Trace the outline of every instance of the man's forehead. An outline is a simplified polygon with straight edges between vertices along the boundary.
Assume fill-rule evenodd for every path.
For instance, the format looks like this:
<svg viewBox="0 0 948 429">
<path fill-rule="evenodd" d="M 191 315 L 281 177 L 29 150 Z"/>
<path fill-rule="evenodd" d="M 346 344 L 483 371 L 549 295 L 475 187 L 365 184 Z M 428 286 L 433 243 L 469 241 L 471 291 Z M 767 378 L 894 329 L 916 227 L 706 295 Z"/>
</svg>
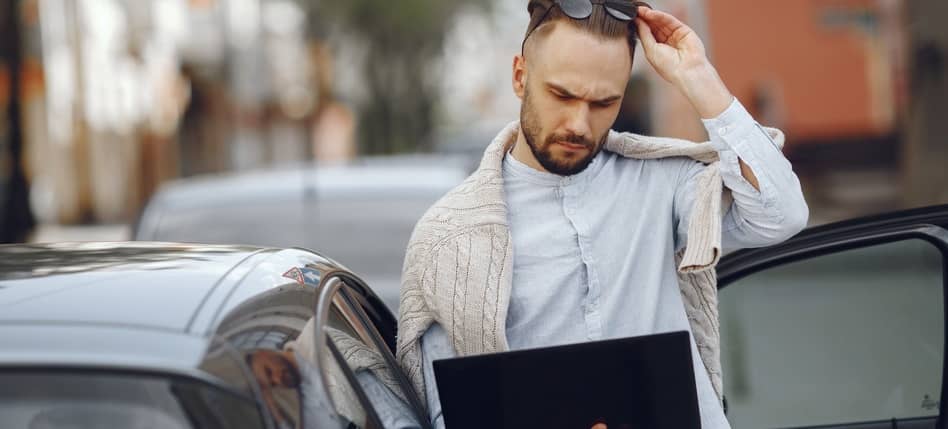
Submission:
<svg viewBox="0 0 948 429">
<path fill-rule="evenodd" d="M 597 96 L 604 97 L 624 91 L 631 69 L 631 58 L 629 54 L 627 42 L 623 39 L 604 39 L 568 25 L 558 25 L 532 53 L 534 58 L 526 60 L 535 64 L 535 70 L 543 82 L 555 84 L 572 92 L 595 92 Z"/>
<path fill-rule="evenodd" d="M 619 86 L 596 84 L 587 80 L 564 80 L 548 79 L 543 82 L 546 88 L 560 95 L 564 95 L 598 102 L 613 101 L 622 97 L 624 87 Z"/>
</svg>

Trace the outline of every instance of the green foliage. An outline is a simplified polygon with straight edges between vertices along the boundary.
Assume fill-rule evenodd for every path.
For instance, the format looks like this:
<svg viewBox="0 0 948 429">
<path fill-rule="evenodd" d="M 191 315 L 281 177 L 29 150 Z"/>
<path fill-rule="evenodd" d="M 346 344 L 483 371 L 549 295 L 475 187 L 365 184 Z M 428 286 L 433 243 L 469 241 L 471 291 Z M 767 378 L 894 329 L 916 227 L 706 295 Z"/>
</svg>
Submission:
<svg viewBox="0 0 948 429">
<path fill-rule="evenodd" d="M 339 20 L 348 28 L 360 34 L 370 43 L 395 49 L 411 50 L 426 46 L 439 46 L 456 13 L 463 7 L 489 7 L 489 0 L 468 0 L 463 2 L 458 0 L 337 0 L 321 2 L 317 9 L 325 18 Z"/>
<path fill-rule="evenodd" d="M 363 39 L 368 49 L 365 69 L 361 71 L 370 100 L 363 106 L 359 106 L 359 133 L 361 153 L 389 153 L 430 149 L 429 137 L 432 131 L 437 101 L 440 96 L 436 73 L 432 73 L 432 63 L 441 55 L 445 37 L 457 14 L 464 7 L 480 8 L 486 12 L 490 6 L 490 0 L 356 0 L 328 0 L 319 3 L 314 11 L 318 22 L 341 24 L 349 33 Z"/>
</svg>

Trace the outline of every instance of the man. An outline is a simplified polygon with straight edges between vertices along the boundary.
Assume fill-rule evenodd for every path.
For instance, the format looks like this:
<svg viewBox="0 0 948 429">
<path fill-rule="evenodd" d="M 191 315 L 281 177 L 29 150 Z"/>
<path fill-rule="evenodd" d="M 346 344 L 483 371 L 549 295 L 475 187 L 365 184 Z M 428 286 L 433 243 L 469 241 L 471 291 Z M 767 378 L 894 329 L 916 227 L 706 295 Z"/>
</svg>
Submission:
<svg viewBox="0 0 948 429">
<path fill-rule="evenodd" d="M 722 249 L 773 245 L 801 231 L 809 213 L 796 176 L 780 151 L 782 132 L 761 128 L 730 93 L 705 55 L 704 46 L 694 31 L 669 14 L 620 0 L 531 0 L 528 7 L 531 17 L 522 53 L 513 59 L 513 90 L 522 101 L 520 121 L 507 126 L 487 149 L 478 171 L 434 205 L 418 223 L 408 247 L 402 280 L 397 357 L 427 404 L 435 426 L 443 425 L 430 361 L 438 358 L 684 330 L 690 331 L 700 411 L 703 428 L 728 428 L 722 407 L 714 267 Z M 705 144 L 611 132 L 631 69 L 637 37 L 652 68 L 686 97 L 703 120 L 712 141 Z"/>
<path fill-rule="evenodd" d="M 245 355 L 245 361 L 253 374 L 258 384 L 261 388 L 261 394 L 268 409 L 280 428 L 297 426 L 291 413 L 285 410 L 279 404 L 278 396 L 285 395 L 291 395 L 300 396 L 301 378 L 294 354 L 289 351 L 280 351 L 265 349 L 257 349 Z"/>
</svg>

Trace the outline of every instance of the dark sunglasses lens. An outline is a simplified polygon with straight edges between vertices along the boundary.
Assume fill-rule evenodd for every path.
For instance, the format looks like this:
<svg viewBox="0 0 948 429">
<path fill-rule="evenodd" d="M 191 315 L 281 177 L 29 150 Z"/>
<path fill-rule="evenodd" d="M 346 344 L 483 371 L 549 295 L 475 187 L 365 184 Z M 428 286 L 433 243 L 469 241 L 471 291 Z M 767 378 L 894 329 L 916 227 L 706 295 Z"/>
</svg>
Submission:
<svg viewBox="0 0 948 429">
<path fill-rule="evenodd" d="M 589 17 L 592 13 L 593 6 L 590 0 L 559 0 L 558 3 L 562 11 L 568 16 L 574 19 L 584 19 Z"/>
</svg>

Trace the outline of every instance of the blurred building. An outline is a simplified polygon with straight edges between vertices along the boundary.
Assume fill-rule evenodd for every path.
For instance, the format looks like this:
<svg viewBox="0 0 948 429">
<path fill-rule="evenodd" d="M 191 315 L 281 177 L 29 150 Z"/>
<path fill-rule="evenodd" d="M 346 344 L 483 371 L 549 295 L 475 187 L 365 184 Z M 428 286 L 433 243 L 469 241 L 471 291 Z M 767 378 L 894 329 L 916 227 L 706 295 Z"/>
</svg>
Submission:
<svg viewBox="0 0 948 429">
<path fill-rule="evenodd" d="M 943 164 L 948 160 L 948 147 L 943 143 L 948 131 L 940 118 L 948 105 L 943 59 L 948 51 L 948 28 L 941 24 L 948 15 L 946 2 L 935 0 L 825 0 L 809 2 L 775 2 L 765 5 L 749 0 L 707 0 L 708 25 L 714 60 L 732 91 L 743 100 L 762 122 L 778 126 L 788 132 L 788 154 L 807 181 L 809 196 L 814 203 L 841 208 L 840 217 L 872 211 L 948 202 L 948 190 L 931 184 L 948 182 Z"/>
<path fill-rule="evenodd" d="M 762 123 L 780 128 L 787 133 L 787 153 L 803 181 L 816 223 L 869 213 L 948 202 L 948 190 L 934 183 L 948 183 L 948 173 L 942 166 L 948 159 L 948 145 L 942 143 L 948 134 L 945 121 L 937 118 L 948 108 L 948 84 L 944 58 L 948 50 L 948 28 L 941 24 L 948 15 L 946 2 L 935 0 L 825 0 L 806 2 L 760 2 L 749 0 L 666 0 L 658 6 L 681 17 L 701 34 L 712 60 L 730 89 Z M 695 120 L 682 119 L 694 115 L 693 109 L 663 82 L 654 83 L 653 124 L 657 133 L 695 139 L 705 138 L 705 133 Z"/>
<path fill-rule="evenodd" d="M 167 179 L 313 159 L 344 160 L 356 155 L 357 132 L 373 141 L 358 147 L 379 153 L 457 146 L 468 152 L 480 151 L 503 125 L 518 117 L 520 103 L 511 90 L 510 69 L 528 20 L 525 1 L 493 0 L 489 9 L 468 2 L 439 8 L 432 31 L 447 31 L 435 58 L 419 56 L 424 65 L 389 70 L 377 65 L 412 62 L 395 55 L 378 64 L 368 60 L 367 40 L 385 39 L 384 28 L 368 35 L 359 14 L 373 0 L 362 0 L 353 8 L 329 7 L 346 18 L 323 18 L 315 0 L 6 0 L 15 26 L 2 26 L 5 50 L 0 65 L 0 153 L 0 198 L 25 199 L 6 190 L 15 175 L 29 182 L 29 208 L 44 223 L 130 222 L 154 190 Z M 869 212 L 948 201 L 948 189 L 931 185 L 948 182 L 947 122 L 940 118 L 948 99 L 946 3 L 942 0 L 833 0 L 766 2 L 747 0 L 657 0 L 652 4 L 681 18 L 698 32 L 726 83 L 761 122 L 787 131 L 787 155 L 792 159 L 820 221 Z M 693 108 L 678 92 L 652 72 L 640 48 L 617 129 L 698 140 L 708 138 Z M 421 71 L 408 86 L 399 82 L 409 70 Z M 401 124 L 407 113 L 436 114 Z M 423 90 L 426 96 L 407 104 L 404 95 Z M 435 143 L 407 138 L 427 134 L 431 127 Z M 353 101 L 358 113 L 339 100 Z M 357 118 L 374 118 L 357 126 Z M 378 93 L 390 96 L 379 104 Z"/>
<path fill-rule="evenodd" d="M 788 137 L 787 155 L 794 161 L 795 169 L 804 178 L 809 200 L 817 209 L 817 220 L 830 220 L 869 212 L 893 210 L 900 206 L 899 159 L 902 148 L 899 113 L 906 109 L 903 8 L 906 2 L 895 0 L 831 0 L 807 2 L 773 2 L 766 5 L 748 0 L 707 0 L 708 34 L 714 61 L 729 87 L 761 122 L 784 129 Z"/>
<path fill-rule="evenodd" d="M 172 178 L 312 159 L 314 139 L 323 134 L 332 136 L 334 148 L 318 151 L 337 158 L 352 157 L 352 141 L 342 141 L 355 124 L 344 120 L 349 110 L 333 100 L 329 57 L 313 26 L 310 2 L 285 0 L 13 0 L 21 25 L 24 79 L 22 105 L 24 160 L 31 189 L 31 209 L 45 223 L 130 222 L 160 183 Z"/>
<path fill-rule="evenodd" d="M 827 142 L 855 138 L 874 138 L 893 135 L 896 129 L 896 113 L 904 104 L 904 96 L 899 96 L 896 76 L 901 70 L 899 50 L 902 38 L 899 5 L 890 1 L 862 0 L 799 2 L 777 2 L 764 6 L 752 0 L 709 0 L 709 30 L 715 62 L 731 90 L 754 109 L 762 120 L 786 128 L 796 144 Z"/>
</svg>

